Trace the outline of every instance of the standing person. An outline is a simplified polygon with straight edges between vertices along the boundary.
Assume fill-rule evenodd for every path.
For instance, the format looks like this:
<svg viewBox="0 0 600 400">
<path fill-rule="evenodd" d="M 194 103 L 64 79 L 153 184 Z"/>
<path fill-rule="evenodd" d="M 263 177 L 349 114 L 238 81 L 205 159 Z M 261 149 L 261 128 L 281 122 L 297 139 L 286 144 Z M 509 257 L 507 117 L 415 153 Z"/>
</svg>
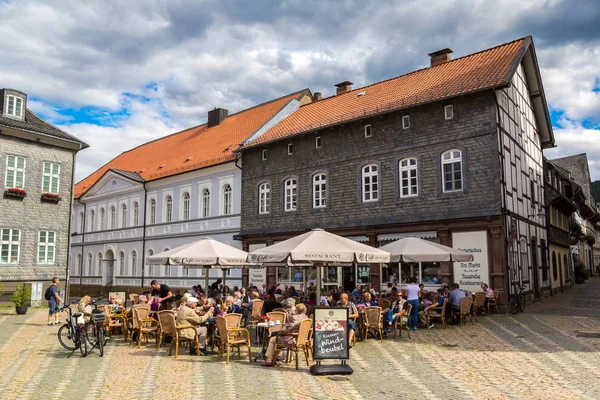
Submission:
<svg viewBox="0 0 600 400">
<path fill-rule="evenodd" d="M 59 278 L 54 276 L 52 280 L 52 284 L 47 290 L 48 294 L 46 296 L 49 306 L 48 321 L 47 325 L 59 324 L 60 323 L 58 318 L 59 304 L 64 304 L 64 301 L 60 297 L 58 291 Z M 51 320 L 53 315 L 55 320 L 53 323 Z"/>
<path fill-rule="evenodd" d="M 408 303 L 412 305 L 411 313 L 408 318 L 408 328 L 410 331 L 411 325 L 414 331 L 418 330 L 417 329 L 419 308 L 419 299 L 421 291 L 417 283 L 417 277 L 411 277 L 409 281 L 410 283 L 406 287 L 407 295 L 407 299 Z"/>
<path fill-rule="evenodd" d="M 151 285 L 153 289 L 152 296 L 154 296 L 154 300 L 160 304 L 160 310 L 166 310 L 172 308 L 172 302 L 173 294 L 170 289 L 166 284 L 159 284 L 156 280 L 152 280 Z"/>
<path fill-rule="evenodd" d="M 209 297 L 215 297 L 216 293 L 214 292 L 218 292 L 219 288 L 219 284 L 220 285 L 222 281 L 221 279 L 217 279 L 216 281 L 209 286 Z"/>
</svg>

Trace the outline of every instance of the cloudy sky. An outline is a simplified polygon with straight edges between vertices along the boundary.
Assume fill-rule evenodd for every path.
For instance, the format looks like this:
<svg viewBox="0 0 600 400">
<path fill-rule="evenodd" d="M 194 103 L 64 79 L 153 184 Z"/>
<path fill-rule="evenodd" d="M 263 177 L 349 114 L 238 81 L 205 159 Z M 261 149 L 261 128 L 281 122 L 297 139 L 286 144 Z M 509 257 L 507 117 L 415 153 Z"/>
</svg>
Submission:
<svg viewBox="0 0 600 400">
<path fill-rule="evenodd" d="M 231 113 L 306 87 L 332 96 L 335 83 L 351 79 L 357 87 L 396 76 L 429 65 L 429 52 L 450 46 L 457 57 L 533 34 L 558 147 L 545 153 L 550 158 L 587 152 L 593 180 L 600 178 L 600 2 L 592 0 L 565 1 L 551 0 L 536 1 L 506 0 L 500 2 L 478 1 L 403 1 L 238 1 L 48 1 L 0 1 L 0 86 L 19 89 L 29 95 L 29 109 L 92 145 L 78 156 L 77 181 L 84 177 L 123 151 L 157 137 L 205 122 L 208 109 L 226 107 Z"/>
</svg>

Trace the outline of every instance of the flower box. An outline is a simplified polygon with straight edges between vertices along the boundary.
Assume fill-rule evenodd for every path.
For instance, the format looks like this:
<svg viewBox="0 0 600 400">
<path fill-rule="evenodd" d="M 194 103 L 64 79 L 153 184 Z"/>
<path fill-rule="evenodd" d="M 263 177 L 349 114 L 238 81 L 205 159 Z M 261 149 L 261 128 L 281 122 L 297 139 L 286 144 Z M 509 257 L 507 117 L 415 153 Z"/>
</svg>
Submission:
<svg viewBox="0 0 600 400">
<path fill-rule="evenodd" d="M 20 188 L 9 188 L 4 191 L 4 197 L 8 197 L 18 199 L 23 199 L 27 194 L 25 190 Z"/>
<path fill-rule="evenodd" d="M 41 195 L 41 200 L 47 202 L 58 203 L 60 200 L 61 202 L 61 197 L 57 194 L 53 193 L 45 192 Z"/>
</svg>

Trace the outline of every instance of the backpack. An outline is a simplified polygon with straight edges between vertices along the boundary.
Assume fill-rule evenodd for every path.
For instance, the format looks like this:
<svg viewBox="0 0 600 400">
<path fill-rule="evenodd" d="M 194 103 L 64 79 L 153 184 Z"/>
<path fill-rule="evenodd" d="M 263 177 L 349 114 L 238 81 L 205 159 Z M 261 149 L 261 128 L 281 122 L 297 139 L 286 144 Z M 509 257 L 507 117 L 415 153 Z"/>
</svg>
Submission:
<svg viewBox="0 0 600 400">
<path fill-rule="evenodd" d="M 44 296 L 46 300 L 50 300 L 52 296 L 52 286 L 49 286 L 46 291 Z"/>
</svg>

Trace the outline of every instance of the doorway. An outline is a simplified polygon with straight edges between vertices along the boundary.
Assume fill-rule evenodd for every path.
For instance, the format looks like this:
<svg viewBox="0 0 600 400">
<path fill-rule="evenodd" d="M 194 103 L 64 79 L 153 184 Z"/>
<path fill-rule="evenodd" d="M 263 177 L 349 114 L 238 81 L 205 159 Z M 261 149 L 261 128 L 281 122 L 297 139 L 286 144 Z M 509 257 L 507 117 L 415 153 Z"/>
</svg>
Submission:
<svg viewBox="0 0 600 400">
<path fill-rule="evenodd" d="M 536 238 L 531 238 L 531 258 L 532 262 L 533 282 L 533 286 L 535 298 L 539 298 L 540 296 L 539 278 L 538 267 L 537 247 L 537 243 Z"/>
</svg>

